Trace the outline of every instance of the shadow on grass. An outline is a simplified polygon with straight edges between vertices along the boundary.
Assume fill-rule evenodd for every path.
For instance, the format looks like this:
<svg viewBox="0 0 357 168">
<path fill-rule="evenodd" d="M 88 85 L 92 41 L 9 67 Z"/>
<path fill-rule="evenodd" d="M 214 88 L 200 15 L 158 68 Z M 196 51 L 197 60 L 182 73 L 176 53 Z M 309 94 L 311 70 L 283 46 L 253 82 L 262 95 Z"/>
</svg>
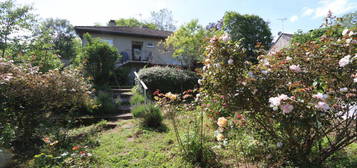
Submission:
<svg viewBox="0 0 357 168">
<path fill-rule="evenodd" d="M 165 133 L 169 131 L 169 128 L 164 124 L 153 126 L 145 125 L 141 124 L 141 128 L 145 130 L 157 132 L 161 133 Z"/>
</svg>

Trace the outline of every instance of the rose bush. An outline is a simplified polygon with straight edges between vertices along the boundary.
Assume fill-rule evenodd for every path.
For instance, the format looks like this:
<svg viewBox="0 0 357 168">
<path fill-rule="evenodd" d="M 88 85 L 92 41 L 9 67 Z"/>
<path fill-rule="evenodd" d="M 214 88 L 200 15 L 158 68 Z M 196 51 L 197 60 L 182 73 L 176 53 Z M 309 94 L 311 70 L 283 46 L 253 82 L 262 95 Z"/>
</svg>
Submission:
<svg viewBox="0 0 357 168">
<path fill-rule="evenodd" d="M 282 165 L 289 162 L 301 167 L 322 166 L 327 159 L 336 152 L 342 149 L 356 140 L 357 65 L 356 47 L 357 43 L 356 28 L 348 30 L 337 26 L 331 26 L 326 30 L 325 34 L 318 39 L 302 43 L 294 43 L 288 48 L 269 55 L 262 55 L 258 57 L 259 63 L 255 65 L 246 61 L 247 51 L 239 42 L 235 43 L 231 41 L 225 42 L 219 37 L 214 37 L 210 40 L 210 44 L 206 49 L 206 58 L 203 69 L 203 79 L 199 82 L 202 86 L 201 100 L 206 104 L 211 105 L 206 114 L 215 121 L 220 117 L 234 117 L 238 114 L 244 116 L 248 122 L 243 128 L 255 130 L 254 138 L 261 144 L 266 144 L 262 150 L 266 151 L 266 162 L 273 166 Z"/>
</svg>

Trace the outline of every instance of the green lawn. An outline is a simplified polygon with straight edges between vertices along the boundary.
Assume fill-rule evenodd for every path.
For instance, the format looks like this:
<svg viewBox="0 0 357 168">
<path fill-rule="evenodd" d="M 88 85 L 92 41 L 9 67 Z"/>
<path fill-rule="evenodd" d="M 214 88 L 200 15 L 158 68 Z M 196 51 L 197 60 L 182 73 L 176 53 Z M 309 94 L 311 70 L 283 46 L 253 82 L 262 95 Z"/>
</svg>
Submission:
<svg viewBox="0 0 357 168">
<path fill-rule="evenodd" d="M 173 133 L 170 129 L 165 132 L 159 132 L 152 130 L 148 130 L 141 128 L 138 119 L 132 119 L 134 120 L 119 121 L 117 127 L 102 133 L 98 140 L 100 145 L 93 150 L 93 155 L 97 160 L 95 167 L 111 168 L 114 167 L 176 167 L 192 167 L 186 163 L 178 157 L 179 150 L 175 142 L 175 137 Z M 169 125 L 168 121 L 165 121 L 165 125 Z"/>
</svg>

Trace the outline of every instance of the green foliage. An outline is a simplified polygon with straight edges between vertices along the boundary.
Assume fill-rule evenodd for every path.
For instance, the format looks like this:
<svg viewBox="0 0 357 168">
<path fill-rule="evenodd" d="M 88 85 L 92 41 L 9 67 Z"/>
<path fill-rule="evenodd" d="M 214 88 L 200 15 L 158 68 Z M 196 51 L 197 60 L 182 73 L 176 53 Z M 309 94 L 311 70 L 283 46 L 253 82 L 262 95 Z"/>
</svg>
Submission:
<svg viewBox="0 0 357 168">
<path fill-rule="evenodd" d="M 181 155 L 182 155 L 183 159 L 193 164 L 193 165 L 197 165 L 200 167 L 214 167 L 217 158 L 216 154 L 206 142 L 207 142 L 207 138 L 202 135 L 201 129 L 203 129 L 203 128 L 200 124 L 199 119 L 197 119 L 190 125 L 194 126 L 183 136 L 181 149 L 182 147 L 183 151 Z"/>
<path fill-rule="evenodd" d="M 156 106 L 153 104 L 146 104 L 145 107 L 144 113 L 142 114 L 140 114 L 142 118 L 142 124 L 144 127 L 155 128 L 153 129 L 162 128 L 163 126 L 163 122 L 162 124 L 163 118 L 160 108 Z"/>
<path fill-rule="evenodd" d="M 85 70 L 87 75 L 92 79 L 94 84 L 99 86 L 102 85 L 108 84 L 112 71 L 113 73 L 115 63 L 120 57 L 116 48 L 112 46 L 111 46 L 105 42 L 103 42 L 98 39 L 92 38 L 89 34 L 85 34 L 84 36 L 85 42 L 86 40 L 86 45 L 83 50 L 84 50 L 83 56 L 84 58 L 84 68 Z"/>
<path fill-rule="evenodd" d="M 259 57 L 259 64 L 253 65 L 244 58 L 249 56 L 242 45 L 231 42 L 226 43 L 220 40 L 214 41 L 207 52 L 203 76 L 201 97 L 206 104 L 216 103 L 222 110 L 207 108 L 206 113 L 215 120 L 219 117 L 230 117 L 234 122 L 237 115 L 246 120 L 244 125 L 240 125 L 240 129 L 254 130 L 256 134 L 251 135 L 261 145 L 261 150 L 270 166 L 274 165 L 279 166 L 289 165 L 301 167 L 324 167 L 326 162 L 332 155 L 355 141 L 357 137 L 354 126 L 356 115 L 352 107 L 356 105 L 357 97 L 356 86 L 357 82 L 356 69 L 357 65 L 355 35 L 356 28 L 346 29 L 337 38 L 333 32 L 340 29 L 339 25 L 326 28 L 326 32 L 317 40 L 308 41 L 304 43 L 293 43 L 290 48 L 285 49 L 273 55 L 263 55 Z"/>
<path fill-rule="evenodd" d="M 25 33 L 19 33 L 22 32 L 26 32 L 26 30 L 30 30 L 32 23 L 34 19 L 34 15 L 31 12 L 32 8 L 28 6 L 19 6 L 12 0 L 7 0 L 0 2 L 0 44 L 1 56 L 5 58 L 5 53 L 9 46 L 9 43 L 24 38 L 23 35 Z"/>
<path fill-rule="evenodd" d="M 143 95 L 139 94 L 134 94 L 130 99 L 130 104 L 133 106 L 137 105 L 142 104 L 145 102 L 145 97 Z"/>
<path fill-rule="evenodd" d="M 163 45 L 166 49 L 166 50 L 173 51 L 173 57 L 174 57 L 180 60 L 182 64 L 186 66 L 191 67 L 193 63 L 200 61 L 202 61 L 203 57 L 204 48 L 206 44 L 206 42 L 205 38 L 207 38 L 208 34 L 201 25 L 198 24 L 198 20 L 193 20 L 188 23 L 182 26 L 176 31 L 166 39 Z"/>
<path fill-rule="evenodd" d="M 88 167 L 95 163 L 95 159 L 92 153 L 92 148 L 98 146 L 98 142 L 97 139 L 100 132 L 104 130 L 107 125 L 107 121 L 101 121 L 91 126 L 71 129 L 65 128 L 61 128 L 50 126 L 42 132 L 43 139 L 44 143 L 40 150 L 38 154 L 34 155 L 32 159 L 25 166 L 32 167 L 46 167 L 50 168 L 73 167 Z"/>
<path fill-rule="evenodd" d="M 29 47 L 29 51 L 22 57 L 18 57 L 14 60 L 18 60 L 20 62 L 25 62 L 30 63 L 34 66 L 38 66 L 39 67 L 39 71 L 44 72 L 46 72 L 50 70 L 57 69 L 58 69 L 64 66 L 63 65 L 59 57 L 59 55 L 57 55 L 57 50 L 54 49 L 54 45 L 52 41 L 52 39 L 48 32 L 42 32 L 40 36 L 36 37 L 36 39 L 31 43 Z"/>
<path fill-rule="evenodd" d="M 261 17 L 254 15 L 247 15 L 249 14 L 242 15 L 236 12 L 226 12 L 223 18 L 223 28 L 231 37 L 233 41 L 241 41 L 240 45 L 241 45 L 247 50 L 249 58 L 247 59 L 250 61 L 255 61 L 258 54 L 255 50 L 262 48 L 266 50 L 270 48 L 272 40 L 272 35 L 269 27 L 268 22 L 264 21 Z"/>
<path fill-rule="evenodd" d="M 157 89 L 164 93 L 168 92 L 179 93 L 189 89 L 193 89 L 197 84 L 198 77 L 197 76 L 194 72 L 186 70 L 183 70 L 175 68 L 166 67 L 162 67 L 156 66 L 158 67 L 153 67 L 141 69 L 138 74 L 139 74 L 140 79 L 146 84 L 149 89 L 149 93 L 151 93 L 157 90 Z"/>
<path fill-rule="evenodd" d="M 35 134 L 41 124 L 55 117 L 72 117 L 86 110 L 95 108 L 95 105 L 89 94 L 90 93 L 89 86 L 77 70 L 73 70 L 67 69 L 61 72 L 57 70 L 52 70 L 46 73 L 37 72 L 36 67 L 26 66 L 17 66 L 0 58 L 0 133 L 8 136 L 7 139 L 1 139 L 6 141 L 0 143 L 6 146 L 11 146 L 20 151 L 26 151 L 35 145 L 32 140 L 39 135 Z"/>
<path fill-rule="evenodd" d="M 120 106 L 120 101 L 118 100 L 113 100 L 113 97 L 111 93 L 110 92 L 109 94 L 110 90 L 106 89 L 102 90 L 98 90 L 96 94 L 97 95 L 96 98 L 97 101 L 100 106 L 97 110 L 96 113 L 99 114 L 106 114 L 115 113 L 118 109 L 119 104 Z"/>
<path fill-rule="evenodd" d="M 147 107 L 147 105 L 145 104 L 140 104 L 133 106 L 131 110 L 131 112 L 133 116 L 133 117 L 138 118 L 143 117 L 144 114 Z"/>
<path fill-rule="evenodd" d="M 337 18 L 336 23 L 337 24 L 342 26 L 343 27 L 351 28 L 356 26 L 357 22 L 357 11 L 353 11 L 355 12 L 348 13 L 344 15 L 340 18 Z"/>
<path fill-rule="evenodd" d="M 44 33 L 48 34 L 50 37 L 50 41 L 48 42 L 54 45 L 50 48 L 58 55 L 62 58 L 67 59 L 73 59 L 76 55 L 76 51 L 74 42 L 75 36 L 74 28 L 73 27 L 68 20 L 62 19 L 56 19 L 50 18 L 40 23 L 40 24 L 35 33 L 36 35 L 40 35 Z"/>
<path fill-rule="evenodd" d="M 158 27 L 154 24 L 153 23 L 141 22 L 138 20 L 134 18 L 130 18 L 126 19 L 122 18 L 121 19 L 115 20 L 116 25 L 119 26 L 137 27 L 144 27 L 155 30 L 156 29 L 158 29 Z"/>
<path fill-rule="evenodd" d="M 301 31 L 299 31 L 293 35 L 291 42 L 292 43 L 306 43 L 310 41 L 319 41 L 323 40 L 320 38 L 324 35 L 326 35 L 334 37 L 339 37 L 343 30 L 342 27 L 334 27 L 332 28 L 321 28 L 308 31 L 310 32 L 305 33 Z"/>
<path fill-rule="evenodd" d="M 122 86 L 130 85 L 129 84 L 129 80 L 130 82 L 129 75 L 130 71 L 131 73 L 131 68 L 129 67 L 121 66 L 123 67 L 116 68 L 113 73 L 111 77 L 112 86 L 113 85 L 118 85 L 118 84 Z"/>
</svg>

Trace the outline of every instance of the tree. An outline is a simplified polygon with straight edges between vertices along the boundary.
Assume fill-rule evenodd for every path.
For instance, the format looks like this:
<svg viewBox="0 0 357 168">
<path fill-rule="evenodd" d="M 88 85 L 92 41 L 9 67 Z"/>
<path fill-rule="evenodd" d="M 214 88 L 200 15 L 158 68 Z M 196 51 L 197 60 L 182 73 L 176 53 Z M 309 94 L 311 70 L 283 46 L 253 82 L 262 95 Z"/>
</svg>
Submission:
<svg viewBox="0 0 357 168">
<path fill-rule="evenodd" d="M 88 76 L 92 78 L 93 82 L 96 86 L 102 86 L 106 84 L 108 84 L 110 77 L 111 74 L 114 69 L 115 61 L 120 58 L 117 49 L 114 47 L 109 45 L 108 43 L 100 41 L 99 39 L 93 38 L 88 34 L 84 34 L 84 38 L 87 42 L 86 46 L 84 48 L 84 68 Z"/>
<path fill-rule="evenodd" d="M 357 23 L 357 11 L 356 11 L 349 13 L 342 16 L 341 18 L 337 19 L 337 24 L 339 24 L 343 26 L 344 27 L 350 28 L 352 27 L 356 27 Z"/>
<path fill-rule="evenodd" d="M 272 40 L 272 35 L 268 23 L 258 16 L 254 15 L 242 15 L 236 12 L 226 12 L 223 18 L 223 30 L 230 34 L 233 41 L 241 41 L 241 45 L 247 50 L 249 58 L 248 60 L 255 62 L 257 54 L 255 51 L 258 47 L 262 47 L 267 50 L 270 48 Z"/>
<path fill-rule="evenodd" d="M 198 24 L 198 20 L 193 20 L 179 28 L 176 32 L 169 36 L 163 44 L 166 50 L 172 50 L 173 52 L 173 57 L 175 57 L 181 61 L 183 65 L 187 65 L 190 69 L 194 62 L 201 61 L 203 57 L 204 47 L 206 43 L 206 42 L 205 38 L 208 32 L 204 30 L 202 26 Z"/>
<path fill-rule="evenodd" d="M 171 11 L 167 9 L 162 9 L 157 12 L 153 11 L 151 13 L 151 17 L 152 23 L 156 25 L 159 30 L 172 31 L 173 31 L 177 28 L 176 27 L 173 23 L 174 22 L 173 18 L 172 11 Z"/>
<path fill-rule="evenodd" d="M 322 41 L 321 36 L 326 35 L 338 38 L 342 32 L 345 28 L 353 27 L 353 23 L 351 26 L 352 21 L 351 17 L 353 16 L 353 13 L 347 14 L 340 18 L 337 18 L 337 17 L 333 15 L 331 11 L 329 11 L 326 17 L 324 23 L 319 27 L 321 28 L 311 30 L 305 33 L 299 30 L 298 32 L 293 35 L 292 39 L 292 43 L 298 43 L 302 44 L 311 41 Z"/>
<path fill-rule="evenodd" d="M 48 41 L 53 44 L 53 49 L 57 55 L 58 55 L 62 58 L 67 59 L 71 59 L 75 57 L 76 53 L 74 45 L 75 34 L 73 26 L 72 26 L 68 20 L 62 19 L 57 19 L 49 18 L 42 22 L 39 26 L 36 31 L 36 36 L 40 36 L 43 34 L 48 34 L 51 39 Z"/>
<path fill-rule="evenodd" d="M 8 44 L 15 40 L 17 40 L 23 38 L 23 32 L 26 32 L 26 30 L 30 30 L 34 19 L 34 14 L 30 13 L 32 9 L 30 6 L 17 6 L 13 0 L 7 0 L 3 2 L 0 2 L 0 48 L 2 53 L 1 54 L 3 58 L 5 55 L 6 49 L 8 48 Z"/>
<path fill-rule="evenodd" d="M 32 64 L 34 66 L 38 66 L 40 72 L 46 72 L 50 70 L 57 69 L 61 68 L 63 65 L 61 61 L 60 56 L 57 54 L 61 52 L 57 49 L 55 49 L 56 45 L 53 41 L 53 38 L 50 33 L 50 30 L 45 31 L 41 32 L 41 35 L 35 38 L 28 47 L 26 54 L 22 57 L 17 58 L 22 62 L 28 62 Z"/>
<path fill-rule="evenodd" d="M 156 25 L 152 23 L 142 22 L 134 18 L 130 18 L 126 19 L 124 18 L 120 18 L 122 19 L 115 20 L 116 25 L 119 26 L 137 27 L 145 27 L 151 29 L 158 29 Z"/>
</svg>

